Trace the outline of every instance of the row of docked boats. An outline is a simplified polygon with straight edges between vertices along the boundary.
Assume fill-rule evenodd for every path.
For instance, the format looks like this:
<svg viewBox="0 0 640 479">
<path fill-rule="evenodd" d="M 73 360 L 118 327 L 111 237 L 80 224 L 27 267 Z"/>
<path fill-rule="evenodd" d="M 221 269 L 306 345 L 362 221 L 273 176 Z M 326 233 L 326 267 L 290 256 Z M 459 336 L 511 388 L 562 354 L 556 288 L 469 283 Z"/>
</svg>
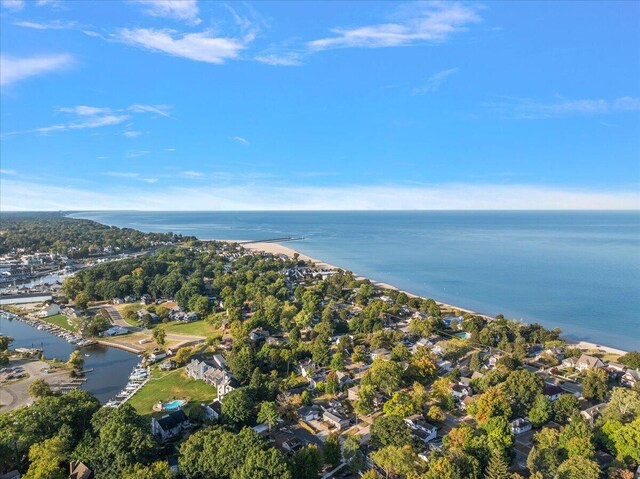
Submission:
<svg viewBox="0 0 640 479">
<path fill-rule="evenodd" d="M 106 407 L 117 407 L 129 400 L 150 378 L 150 369 L 143 364 L 141 361 L 133 370 L 129 377 L 127 385 L 112 399 L 105 404 Z"/>
<path fill-rule="evenodd" d="M 5 311 L 0 311 L 0 315 L 4 318 L 10 320 L 15 320 L 23 322 L 39 330 L 44 331 L 57 336 L 71 344 L 76 344 L 81 347 L 88 346 L 96 344 L 96 341 L 85 339 L 82 335 L 67 330 L 45 321 L 30 317 L 24 317 Z"/>
</svg>

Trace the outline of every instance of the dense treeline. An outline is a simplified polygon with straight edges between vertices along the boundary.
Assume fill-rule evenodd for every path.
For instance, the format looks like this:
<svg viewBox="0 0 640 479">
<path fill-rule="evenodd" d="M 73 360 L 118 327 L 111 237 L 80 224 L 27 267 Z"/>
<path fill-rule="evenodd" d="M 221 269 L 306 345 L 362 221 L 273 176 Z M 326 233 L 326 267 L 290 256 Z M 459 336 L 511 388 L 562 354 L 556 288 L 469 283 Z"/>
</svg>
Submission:
<svg viewBox="0 0 640 479">
<path fill-rule="evenodd" d="M 59 213 L 0 213 L 0 255 L 18 249 L 24 249 L 25 253 L 50 252 L 62 254 L 74 258 L 82 258 L 103 253 L 106 247 L 128 252 L 144 250 L 161 243 L 174 243 L 190 239 L 171 233 L 145 233 L 132 229 L 107 226 L 93 221 L 68 218 Z"/>
</svg>

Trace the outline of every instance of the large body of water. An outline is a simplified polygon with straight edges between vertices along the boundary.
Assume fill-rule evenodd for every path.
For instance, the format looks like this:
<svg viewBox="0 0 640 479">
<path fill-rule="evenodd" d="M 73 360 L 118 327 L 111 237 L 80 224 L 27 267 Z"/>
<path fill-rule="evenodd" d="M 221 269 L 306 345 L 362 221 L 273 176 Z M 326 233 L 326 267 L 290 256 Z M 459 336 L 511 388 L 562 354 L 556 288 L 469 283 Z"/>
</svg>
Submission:
<svg viewBox="0 0 640 479">
<path fill-rule="evenodd" d="M 132 370 L 139 361 L 138 356 L 118 349 L 96 345 L 80 349 L 85 355 L 84 369 L 94 369 L 94 371 L 87 374 L 87 381 L 80 387 L 92 393 L 103 403 L 114 397 L 127 383 Z M 59 337 L 37 329 L 19 321 L 7 319 L 0 317 L 0 334 L 15 338 L 11 347 L 42 348 L 46 357 L 67 361 L 71 352 L 78 347 L 68 343 Z"/>
<path fill-rule="evenodd" d="M 171 232 L 197 236 L 201 239 L 227 239 L 254 240 L 303 235 L 304 240 L 286 244 L 301 252 L 374 279 L 392 284 L 404 290 L 491 315 L 501 313 L 508 317 L 560 328 L 570 337 L 626 349 L 640 349 L 640 212 L 82 212 L 71 216 L 90 219 L 106 224 L 133 228 L 148 232 Z"/>
</svg>

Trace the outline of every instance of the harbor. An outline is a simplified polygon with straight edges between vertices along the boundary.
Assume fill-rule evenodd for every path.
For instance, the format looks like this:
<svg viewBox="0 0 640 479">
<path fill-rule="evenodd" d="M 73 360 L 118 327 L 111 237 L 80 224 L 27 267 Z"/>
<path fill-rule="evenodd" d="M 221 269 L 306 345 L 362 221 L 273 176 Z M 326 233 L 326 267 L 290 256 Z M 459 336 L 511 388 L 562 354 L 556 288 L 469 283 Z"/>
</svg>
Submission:
<svg viewBox="0 0 640 479">
<path fill-rule="evenodd" d="M 81 383 L 73 384 L 79 388 L 86 390 L 94 394 L 103 404 L 114 397 L 127 384 L 130 373 L 140 360 L 139 356 L 123 350 L 97 344 L 91 341 L 71 343 L 64 337 L 44 329 L 39 329 L 24 321 L 15 320 L 3 313 L 0 317 L 0 334 L 15 338 L 10 347 L 14 350 L 20 348 L 41 350 L 46 358 L 66 362 L 73 351 L 77 349 L 82 350 L 84 361 L 83 371 L 90 371 Z"/>
</svg>

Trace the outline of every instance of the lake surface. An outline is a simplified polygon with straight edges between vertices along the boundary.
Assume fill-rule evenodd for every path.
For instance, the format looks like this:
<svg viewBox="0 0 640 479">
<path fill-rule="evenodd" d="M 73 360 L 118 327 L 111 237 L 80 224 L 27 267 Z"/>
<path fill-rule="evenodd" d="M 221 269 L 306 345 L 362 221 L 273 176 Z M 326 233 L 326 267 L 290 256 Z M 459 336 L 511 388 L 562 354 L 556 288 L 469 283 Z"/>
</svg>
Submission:
<svg viewBox="0 0 640 479">
<path fill-rule="evenodd" d="M 127 383 L 132 370 L 139 361 L 138 356 L 118 349 L 97 345 L 80 348 L 85 355 L 84 369 L 95 369 L 86 375 L 87 381 L 80 387 L 92 393 L 103 403 L 114 397 Z M 67 361 L 71 352 L 78 347 L 68 343 L 57 336 L 39 330 L 19 321 L 10 320 L 0 317 L 0 333 L 14 338 L 11 348 L 27 347 L 42 348 L 46 357 Z"/>
<path fill-rule="evenodd" d="M 174 232 L 206 239 L 257 240 L 300 235 L 306 239 L 286 244 L 301 252 L 374 279 L 392 284 L 404 290 L 491 315 L 502 313 L 507 317 L 561 328 L 568 337 L 626 349 L 640 349 L 640 212 L 437 212 L 76 212 L 72 217 L 91 219 L 104 224 L 133 228 L 148 232 Z"/>
</svg>

